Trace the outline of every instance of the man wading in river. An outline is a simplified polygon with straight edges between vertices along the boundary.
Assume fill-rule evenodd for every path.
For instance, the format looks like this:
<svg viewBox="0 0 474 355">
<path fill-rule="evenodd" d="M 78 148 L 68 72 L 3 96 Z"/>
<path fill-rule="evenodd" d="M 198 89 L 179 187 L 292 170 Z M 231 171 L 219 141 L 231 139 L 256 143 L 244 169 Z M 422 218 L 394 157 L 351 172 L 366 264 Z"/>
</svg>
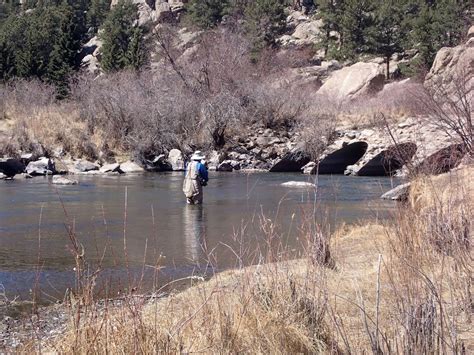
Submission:
<svg viewBox="0 0 474 355">
<path fill-rule="evenodd" d="M 208 179 L 208 174 L 206 166 L 201 162 L 205 158 L 200 151 L 196 151 L 191 158 L 191 162 L 189 164 L 187 168 L 185 179 L 183 185 L 183 191 L 187 199 L 187 204 L 202 204 L 203 200 L 203 189 L 202 187 L 207 185 Z"/>
</svg>

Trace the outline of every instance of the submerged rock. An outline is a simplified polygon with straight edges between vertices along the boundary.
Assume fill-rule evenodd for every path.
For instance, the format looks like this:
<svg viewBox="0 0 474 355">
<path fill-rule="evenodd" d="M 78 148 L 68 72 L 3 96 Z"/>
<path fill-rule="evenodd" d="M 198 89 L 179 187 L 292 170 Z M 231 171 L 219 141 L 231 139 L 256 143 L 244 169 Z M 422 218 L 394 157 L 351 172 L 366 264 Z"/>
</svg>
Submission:
<svg viewBox="0 0 474 355">
<path fill-rule="evenodd" d="M 78 183 L 78 181 L 77 180 L 73 180 L 62 176 L 57 175 L 52 177 L 52 184 L 61 185 L 77 185 Z"/>
<path fill-rule="evenodd" d="M 283 183 L 280 185 L 286 187 L 303 188 L 316 188 L 316 185 L 312 183 L 308 182 L 296 181 L 291 181 Z"/>
</svg>

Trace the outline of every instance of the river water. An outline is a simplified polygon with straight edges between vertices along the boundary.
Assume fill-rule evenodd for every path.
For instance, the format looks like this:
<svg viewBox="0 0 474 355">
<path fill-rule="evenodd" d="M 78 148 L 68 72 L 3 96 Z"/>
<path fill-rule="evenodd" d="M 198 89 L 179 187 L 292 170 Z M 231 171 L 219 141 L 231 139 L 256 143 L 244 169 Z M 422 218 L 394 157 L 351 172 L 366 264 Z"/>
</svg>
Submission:
<svg viewBox="0 0 474 355">
<path fill-rule="evenodd" d="M 211 180 L 205 190 L 205 204 L 201 206 L 186 206 L 181 189 L 183 173 L 108 176 L 78 176 L 78 186 L 58 186 L 50 184 L 50 178 L 36 178 L 28 180 L 0 181 L 0 294 L 3 289 L 10 298 L 17 295 L 27 300 L 35 284 L 39 285 L 45 297 L 52 300 L 61 298 L 66 288 L 73 286 L 75 261 L 71 253 L 72 245 L 67 233 L 72 230 L 83 248 L 88 267 L 93 271 L 100 263 L 102 279 L 135 277 L 144 271 L 145 284 L 150 284 L 150 272 L 160 268 L 160 277 L 168 281 L 208 270 L 209 265 L 220 270 L 236 266 L 241 262 L 255 261 L 256 253 L 252 253 L 268 239 L 270 227 L 288 249 L 298 253 L 304 240 L 301 229 L 302 220 L 313 214 L 333 229 L 340 223 L 351 223 L 366 219 L 387 218 L 395 203 L 379 200 L 380 195 L 398 182 L 392 179 L 336 176 L 320 176 L 317 181 L 301 174 L 239 173 L 211 173 Z M 317 183 L 318 189 L 292 188 L 280 186 L 286 181 L 308 181 Z M 114 282 L 115 289 L 127 288 L 120 283 Z"/>
</svg>

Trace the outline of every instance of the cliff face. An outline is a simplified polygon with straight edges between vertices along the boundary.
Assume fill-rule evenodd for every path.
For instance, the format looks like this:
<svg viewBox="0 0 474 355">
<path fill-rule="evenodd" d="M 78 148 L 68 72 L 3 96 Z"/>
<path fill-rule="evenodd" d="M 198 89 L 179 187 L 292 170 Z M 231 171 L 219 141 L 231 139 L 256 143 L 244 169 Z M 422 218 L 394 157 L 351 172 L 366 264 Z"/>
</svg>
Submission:
<svg viewBox="0 0 474 355">
<path fill-rule="evenodd" d="M 426 76 L 425 85 L 428 89 L 439 90 L 444 92 L 439 94 L 447 93 L 454 95 L 458 91 L 462 89 L 469 97 L 471 101 L 474 87 L 474 25 L 468 31 L 466 42 L 458 46 L 451 48 L 442 48 L 437 55 L 430 71 Z"/>
</svg>

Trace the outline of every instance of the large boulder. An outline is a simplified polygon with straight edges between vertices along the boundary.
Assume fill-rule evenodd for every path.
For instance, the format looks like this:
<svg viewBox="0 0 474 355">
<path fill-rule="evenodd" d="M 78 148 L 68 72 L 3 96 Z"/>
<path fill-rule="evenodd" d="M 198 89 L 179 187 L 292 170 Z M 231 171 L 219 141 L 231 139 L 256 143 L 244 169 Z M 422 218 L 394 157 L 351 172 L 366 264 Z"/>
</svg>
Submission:
<svg viewBox="0 0 474 355">
<path fill-rule="evenodd" d="M 278 159 L 270 169 L 270 172 L 300 172 L 303 166 L 310 162 L 310 156 L 301 150 L 297 149 L 287 153 L 280 159 Z"/>
<path fill-rule="evenodd" d="M 33 176 L 38 176 L 54 174 L 56 172 L 54 163 L 51 159 L 44 157 L 43 157 L 39 159 L 39 160 L 31 162 L 27 165 L 26 169 L 26 173 Z"/>
<path fill-rule="evenodd" d="M 181 151 L 177 149 L 173 149 L 169 152 L 168 157 L 168 161 L 171 165 L 172 170 L 175 171 L 184 171 L 185 169 L 185 161 L 183 155 Z"/>
<path fill-rule="evenodd" d="M 120 170 L 125 173 L 141 173 L 145 171 L 143 168 L 136 163 L 131 161 L 127 161 L 127 162 L 120 164 Z"/>
<path fill-rule="evenodd" d="M 25 166 L 20 160 L 16 159 L 1 159 L 0 162 L 0 174 L 2 174 L 4 179 L 5 178 L 13 178 L 15 175 L 23 173 L 25 169 Z"/>
<path fill-rule="evenodd" d="M 366 63 L 360 62 L 350 66 L 333 72 L 327 81 L 323 84 L 318 93 L 332 98 L 338 101 L 343 101 L 352 100 L 356 98 L 374 94 L 383 89 L 385 78 L 384 74 L 379 65 L 375 63 Z"/>
<path fill-rule="evenodd" d="M 462 88 L 463 91 L 472 98 L 474 86 L 474 26 L 470 27 L 466 43 L 460 45 L 452 48 L 443 48 L 439 50 L 436 56 L 431 69 L 425 79 L 424 86 L 435 91 L 440 91 L 442 95 L 448 94 L 452 94 L 455 98 L 459 99 L 458 89 Z"/>
</svg>

